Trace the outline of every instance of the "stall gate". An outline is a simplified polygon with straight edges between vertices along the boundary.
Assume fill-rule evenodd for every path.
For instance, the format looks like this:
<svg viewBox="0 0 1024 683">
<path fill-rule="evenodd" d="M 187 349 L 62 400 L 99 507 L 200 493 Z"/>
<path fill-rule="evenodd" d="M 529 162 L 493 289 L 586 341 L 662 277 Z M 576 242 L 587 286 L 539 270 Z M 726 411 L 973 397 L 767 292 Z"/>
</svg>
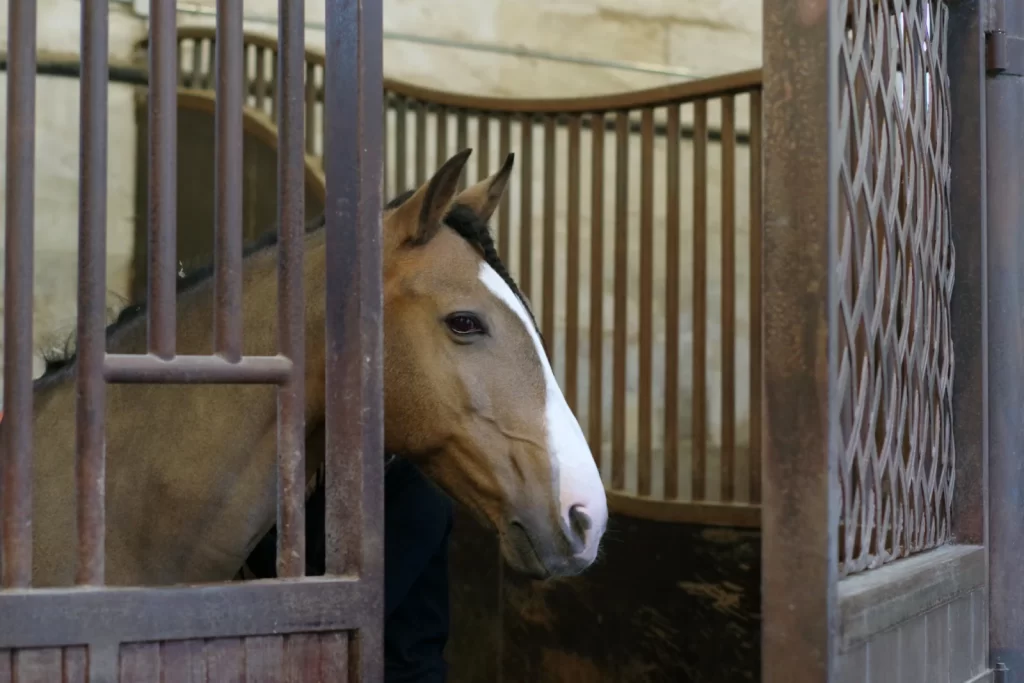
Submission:
<svg viewBox="0 0 1024 683">
<path fill-rule="evenodd" d="M 764 683 L 1021 681 L 1024 592 L 1021 588 L 1021 378 L 1020 235 L 1021 141 L 1023 3 L 1015 1 L 935 0 L 764 0 L 764 321 L 763 674 Z"/>
<path fill-rule="evenodd" d="M 217 219 L 216 223 L 217 347 L 213 356 L 175 354 L 176 123 L 178 59 L 174 0 L 153 0 L 150 26 L 148 354 L 109 355 L 105 348 L 106 306 L 105 270 L 108 49 L 108 1 L 82 0 L 81 113 L 76 499 L 53 504 L 76 505 L 79 522 L 76 587 L 64 589 L 32 588 L 32 358 L 33 208 L 37 2 L 9 2 L 4 401 L 2 479 L 2 588 L 0 592 L 0 681 L 135 681 L 382 680 L 382 476 L 381 283 L 379 241 L 381 195 L 381 2 L 327 0 L 326 136 L 327 298 L 327 486 L 334 491 L 327 513 L 327 577 L 304 578 L 304 462 L 303 367 L 302 239 L 303 235 L 304 3 L 280 2 L 278 208 L 280 231 L 280 354 L 266 357 L 241 357 L 242 153 L 243 62 L 241 1 L 218 1 L 216 72 Z M 278 384 L 278 575 L 274 581 L 155 588 L 104 586 L 104 532 L 105 388 L 110 382 L 183 383 L 254 383 Z"/>
</svg>

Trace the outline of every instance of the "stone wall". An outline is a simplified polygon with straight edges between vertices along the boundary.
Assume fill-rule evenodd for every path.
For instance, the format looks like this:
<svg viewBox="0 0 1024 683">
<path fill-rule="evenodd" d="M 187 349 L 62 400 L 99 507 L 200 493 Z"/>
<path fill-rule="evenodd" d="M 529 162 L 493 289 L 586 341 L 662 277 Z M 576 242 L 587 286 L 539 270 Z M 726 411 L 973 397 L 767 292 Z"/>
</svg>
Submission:
<svg viewBox="0 0 1024 683">
<path fill-rule="evenodd" d="M 384 41 L 385 75 L 440 89 L 494 96 L 529 97 L 573 96 L 624 91 L 678 82 L 683 76 L 546 60 L 402 40 L 401 34 L 533 50 L 584 59 L 621 61 L 656 68 L 668 67 L 700 77 L 755 67 L 760 64 L 760 3 L 753 0 L 716 2 L 648 0 L 614 4 L 611 0 L 479 0 L 444 3 L 385 0 L 384 25 L 392 37 Z M 42 346 L 74 330 L 77 248 L 78 82 L 45 76 L 38 81 L 36 199 L 36 344 Z M 135 125 L 130 86 L 110 86 L 108 287 L 113 303 L 127 295 L 134 235 Z M 712 439 L 718 441 L 720 383 L 714 381 L 721 346 L 715 316 L 721 305 L 718 286 L 719 256 L 720 157 L 713 145 L 708 158 L 709 254 L 709 412 Z M 737 187 L 737 291 L 745 297 L 737 303 L 737 370 L 740 431 L 746 431 L 745 353 L 747 272 L 743 260 L 749 216 L 743 187 Z M 39 49 L 64 52 L 77 50 L 80 6 L 65 0 L 39 0 Z M 111 4 L 111 57 L 129 59 L 132 44 L 146 34 L 146 23 L 125 4 Z M 535 133 L 535 230 L 541 226 L 541 130 Z M 691 238 L 692 183 L 685 182 L 682 191 L 683 244 Z M 246 0 L 247 17 L 275 17 L 277 0 Z M 684 396 L 688 390 L 689 326 L 685 309 L 681 342 Z M 611 243 L 614 166 L 608 162 L 605 184 L 608 194 L 606 245 Z M 324 0 L 306 0 L 307 22 L 323 22 Z M 655 199 L 656 245 L 663 239 L 664 199 Z M 306 34 L 310 46 L 323 46 L 323 31 L 313 25 Z M 213 24 L 210 18 L 181 15 L 180 25 Z M 629 221 L 632 232 L 638 227 L 637 195 L 632 195 Z M 747 178 L 746 152 L 741 148 L 737 162 L 737 178 Z M 630 336 L 636 338 L 635 288 L 632 284 Z M 639 152 L 635 144 L 630 157 L 631 177 L 638 178 Z M 610 353 L 611 298 L 605 302 L 607 347 Z M 274 26 L 254 20 L 247 29 L 274 34 Z M 558 244 L 564 243 L 564 204 L 558 210 Z M 746 108 L 737 108 L 738 129 L 748 129 Z M 636 238 L 632 238 L 630 252 L 631 273 L 636 273 Z M 635 345 L 630 360 L 630 384 L 635 384 Z M 663 167 L 664 143 L 659 141 L 655 163 Z M 584 141 L 582 167 L 589 168 L 589 145 Z M 655 304 L 655 320 L 664 320 L 660 297 Z M 584 231 L 580 248 L 589 254 L 589 234 Z M 589 293 L 583 291 L 580 310 L 589 310 Z M 533 264 L 539 292 L 540 253 Z M 688 278 L 683 274 L 683 302 L 688 302 Z M 6 1 L 0 1 L 0 23 L 6 22 Z M 686 161 L 691 152 L 684 147 L 683 179 L 688 179 Z M 491 159 L 497 160 L 497 136 L 493 134 Z M 611 291 L 610 250 L 606 259 L 609 291 Z M 582 220 L 587 225 L 589 202 L 584 199 Z M 665 273 L 656 269 L 656 293 Z M 580 277 L 585 283 L 589 273 L 584 261 Z M 564 301 L 564 281 L 560 277 L 559 301 Z M 630 416 L 635 410 L 635 393 L 630 393 Z M 655 197 L 664 197 L 663 176 Z M 684 399 L 681 409 L 688 416 L 689 404 Z M 712 107 L 709 124 L 718 123 Z M 190 4 L 214 6 L 213 0 Z"/>
</svg>

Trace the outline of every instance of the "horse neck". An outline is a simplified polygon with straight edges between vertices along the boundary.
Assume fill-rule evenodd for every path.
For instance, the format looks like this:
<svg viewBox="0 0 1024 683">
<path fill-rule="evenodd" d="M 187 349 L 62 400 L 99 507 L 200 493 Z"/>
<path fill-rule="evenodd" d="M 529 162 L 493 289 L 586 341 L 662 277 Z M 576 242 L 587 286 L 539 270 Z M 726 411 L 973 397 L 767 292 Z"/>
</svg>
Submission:
<svg viewBox="0 0 1024 683">
<path fill-rule="evenodd" d="M 106 424 L 107 581 L 112 584 L 157 584 L 230 579 L 275 518 L 277 406 L 275 387 L 257 385 L 114 385 L 108 385 Z M 72 581 L 75 542 L 74 481 L 75 406 L 74 373 L 69 371 L 37 391 L 35 416 L 35 580 L 37 585 L 67 585 Z M 243 271 L 244 350 L 246 355 L 277 354 L 277 249 L 267 249 L 246 259 Z M 305 297 L 307 425 L 323 421 L 324 256 L 321 237 L 307 235 L 303 279 Z M 180 354 L 212 353 L 213 283 L 205 282 L 177 297 L 177 349 Z M 139 318 L 112 335 L 108 346 L 111 352 L 139 354 L 146 351 L 145 317 Z M 323 454 L 313 452 L 307 460 L 307 473 L 317 470 Z"/>
</svg>

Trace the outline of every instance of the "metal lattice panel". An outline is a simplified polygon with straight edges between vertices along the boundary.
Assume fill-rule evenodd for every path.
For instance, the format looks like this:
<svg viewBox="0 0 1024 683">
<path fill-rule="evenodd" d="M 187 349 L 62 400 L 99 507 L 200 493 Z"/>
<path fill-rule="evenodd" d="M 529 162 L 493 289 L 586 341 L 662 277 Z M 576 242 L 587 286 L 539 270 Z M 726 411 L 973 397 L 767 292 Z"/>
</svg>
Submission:
<svg viewBox="0 0 1024 683">
<path fill-rule="evenodd" d="M 839 549 L 840 573 L 849 575 L 948 541 L 954 481 L 954 454 L 951 406 L 953 367 L 950 309 L 955 264 L 950 229 L 950 171 L 949 167 L 950 101 L 946 62 L 947 8 L 940 2 L 851 0 L 842 3 L 838 16 L 846 18 L 846 29 L 839 48 L 838 129 L 839 173 L 837 199 L 838 368 L 834 384 L 841 498 Z"/>
</svg>

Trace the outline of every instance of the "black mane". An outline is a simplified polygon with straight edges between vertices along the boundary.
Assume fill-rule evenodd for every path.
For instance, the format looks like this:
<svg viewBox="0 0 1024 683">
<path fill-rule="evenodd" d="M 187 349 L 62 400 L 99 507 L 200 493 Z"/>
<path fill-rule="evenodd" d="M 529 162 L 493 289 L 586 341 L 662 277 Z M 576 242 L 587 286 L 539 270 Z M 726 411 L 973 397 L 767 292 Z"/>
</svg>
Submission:
<svg viewBox="0 0 1024 683">
<path fill-rule="evenodd" d="M 507 270 L 498 253 L 487 222 L 483 220 L 469 207 L 459 204 L 454 204 L 445 218 L 445 223 L 471 245 L 481 250 L 485 260 L 502 278 L 521 301 L 537 327 L 529 307 L 517 284 Z M 76 357 L 76 352 L 71 350 L 73 335 L 66 340 L 63 349 L 52 349 L 43 353 L 46 364 L 45 372 L 37 381 L 48 379 L 72 365 Z M 130 304 L 121 310 L 115 321 L 106 327 L 106 339 L 146 314 L 146 305 L 144 301 Z M 215 270 L 212 261 L 190 271 L 183 277 L 178 278 L 176 290 L 179 296 L 211 278 Z M 243 248 L 243 260 L 258 252 L 276 245 L 278 241 L 278 230 L 273 228 Z M 409 190 L 395 197 L 385 205 L 385 209 L 397 208 L 410 198 L 416 190 Z M 306 232 L 312 232 L 325 227 L 325 215 L 321 214 L 307 224 Z"/>
</svg>

